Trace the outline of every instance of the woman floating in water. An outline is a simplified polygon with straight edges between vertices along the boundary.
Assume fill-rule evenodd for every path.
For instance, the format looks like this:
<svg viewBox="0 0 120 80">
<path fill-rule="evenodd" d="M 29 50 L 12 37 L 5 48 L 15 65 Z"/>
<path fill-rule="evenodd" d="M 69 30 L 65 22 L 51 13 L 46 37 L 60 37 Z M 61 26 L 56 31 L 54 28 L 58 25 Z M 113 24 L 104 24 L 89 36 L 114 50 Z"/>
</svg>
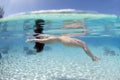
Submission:
<svg viewBox="0 0 120 80">
<path fill-rule="evenodd" d="M 90 50 L 89 50 L 84 42 L 78 39 L 69 37 L 64 35 L 62 36 L 54 36 L 48 35 L 46 36 L 42 35 L 44 36 L 39 36 L 39 38 L 37 39 L 27 39 L 26 42 L 34 42 L 46 44 L 60 43 L 61 43 L 65 45 L 66 46 L 72 47 L 75 46 L 75 47 L 79 47 L 83 48 L 83 49 L 90 58 L 94 61 L 98 61 L 101 59 L 97 57 L 92 54 Z"/>
</svg>

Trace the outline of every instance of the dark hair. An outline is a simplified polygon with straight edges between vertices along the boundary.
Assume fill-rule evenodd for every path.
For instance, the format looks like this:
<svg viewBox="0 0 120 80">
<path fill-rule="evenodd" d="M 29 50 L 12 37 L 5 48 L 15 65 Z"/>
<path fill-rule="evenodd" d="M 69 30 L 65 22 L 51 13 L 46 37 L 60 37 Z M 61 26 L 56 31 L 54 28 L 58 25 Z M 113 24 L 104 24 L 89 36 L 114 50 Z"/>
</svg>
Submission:
<svg viewBox="0 0 120 80">
<path fill-rule="evenodd" d="M 43 51 L 44 47 L 45 44 L 36 42 L 34 48 L 35 50 L 36 48 L 36 52 L 40 52 Z"/>
<path fill-rule="evenodd" d="M 40 19 L 39 19 L 35 21 L 35 25 L 34 28 L 35 26 L 34 32 L 36 33 L 40 33 L 41 34 L 42 32 L 43 34 L 43 26 L 45 22 L 44 20 Z M 35 48 L 36 50 L 36 52 L 40 52 L 43 51 L 44 47 L 44 45 L 46 44 L 42 43 L 35 42 L 34 50 Z M 39 34 L 35 34 L 34 36 L 37 38 L 39 38 L 35 36 L 38 36 Z"/>
<path fill-rule="evenodd" d="M 45 21 L 41 19 L 39 19 L 35 21 L 36 26 L 37 25 L 41 25 L 40 26 L 45 24 Z"/>
</svg>

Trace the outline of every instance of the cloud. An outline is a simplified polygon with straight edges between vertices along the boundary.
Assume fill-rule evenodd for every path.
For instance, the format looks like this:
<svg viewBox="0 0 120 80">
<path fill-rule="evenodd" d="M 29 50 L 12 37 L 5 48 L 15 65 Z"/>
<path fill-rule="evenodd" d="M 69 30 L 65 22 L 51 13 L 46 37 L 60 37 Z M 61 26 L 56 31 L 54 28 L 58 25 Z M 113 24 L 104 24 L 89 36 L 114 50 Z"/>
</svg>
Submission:
<svg viewBox="0 0 120 80">
<path fill-rule="evenodd" d="M 54 9 L 50 10 L 44 10 L 34 11 L 28 12 L 31 13 L 45 13 L 54 12 L 52 13 L 61 12 L 86 12 L 97 13 L 99 12 L 93 11 L 86 11 L 82 10 L 70 9 Z"/>
<path fill-rule="evenodd" d="M 82 10 L 70 9 L 53 9 L 51 10 L 42 10 L 34 11 L 26 12 L 22 12 L 15 14 L 9 15 L 12 16 L 17 15 L 21 15 L 31 13 L 29 14 L 36 13 L 34 14 L 41 13 L 79 13 L 79 12 L 83 13 L 81 12 L 86 13 L 99 13 L 95 11 L 86 11 Z"/>
</svg>

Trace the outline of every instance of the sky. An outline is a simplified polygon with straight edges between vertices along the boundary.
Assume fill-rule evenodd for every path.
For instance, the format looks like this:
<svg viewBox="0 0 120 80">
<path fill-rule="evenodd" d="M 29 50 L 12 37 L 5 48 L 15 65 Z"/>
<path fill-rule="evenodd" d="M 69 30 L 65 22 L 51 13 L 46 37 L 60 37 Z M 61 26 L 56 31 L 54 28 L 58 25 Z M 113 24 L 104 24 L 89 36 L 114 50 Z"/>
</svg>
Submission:
<svg viewBox="0 0 120 80">
<path fill-rule="evenodd" d="M 100 13 L 109 14 L 113 14 L 120 15 L 120 7 L 119 3 L 120 5 L 120 0 L 1 0 L 5 2 L 1 2 L 4 3 L 5 11 L 5 16 L 6 16 L 22 12 L 27 12 L 41 10 L 59 9 L 73 9 L 87 11 L 92 11 Z"/>
</svg>

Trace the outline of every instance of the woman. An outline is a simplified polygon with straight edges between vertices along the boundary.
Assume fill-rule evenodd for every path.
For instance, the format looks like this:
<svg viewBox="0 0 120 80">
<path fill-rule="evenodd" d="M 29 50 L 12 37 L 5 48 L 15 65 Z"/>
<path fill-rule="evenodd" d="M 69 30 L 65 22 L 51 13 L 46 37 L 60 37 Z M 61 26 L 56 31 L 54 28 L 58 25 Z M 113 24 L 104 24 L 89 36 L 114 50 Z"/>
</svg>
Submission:
<svg viewBox="0 0 120 80">
<path fill-rule="evenodd" d="M 84 42 L 78 39 L 69 37 L 64 35 L 62 36 L 53 36 L 47 35 L 49 36 L 40 36 L 40 38 L 38 39 L 27 39 L 26 42 L 34 42 L 46 44 L 60 43 L 61 43 L 65 45 L 66 46 L 71 47 L 76 46 L 74 47 L 79 47 L 83 48 L 83 49 L 90 58 L 94 61 L 98 61 L 101 59 L 97 57 L 92 54 L 90 50 L 89 50 Z"/>
</svg>

